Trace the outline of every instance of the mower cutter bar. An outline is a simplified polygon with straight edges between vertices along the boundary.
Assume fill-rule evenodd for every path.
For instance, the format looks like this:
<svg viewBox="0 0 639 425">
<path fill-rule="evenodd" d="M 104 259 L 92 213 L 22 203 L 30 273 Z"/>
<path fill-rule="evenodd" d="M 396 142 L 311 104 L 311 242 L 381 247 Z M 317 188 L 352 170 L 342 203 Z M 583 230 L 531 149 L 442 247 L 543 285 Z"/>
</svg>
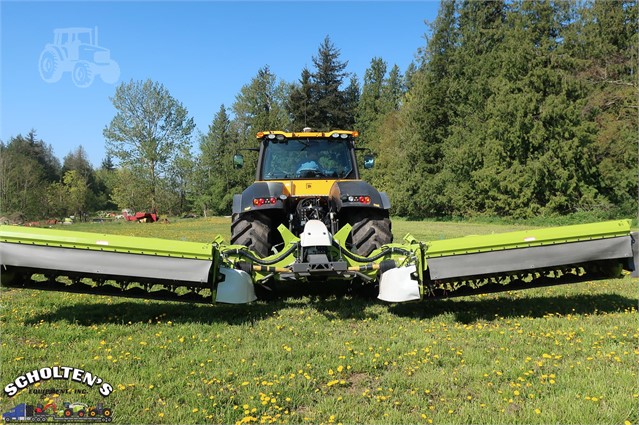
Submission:
<svg viewBox="0 0 639 425">
<path fill-rule="evenodd" d="M 0 275 L 3 286 L 115 296 L 175 301 L 244 303 L 256 300 L 254 286 L 280 280 L 360 279 L 368 284 L 379 283 L 379 298 L 392 303 L 522 289 L 619 276 L 623 268 L 637 276 L 639 234 L 630 232 L 630 222 L 624 220 L 585 225 L 569 226 L 482 236 L 475 236 L 421 243 L 407 235 L 405 244 L 387 244 L 363 258 L 350 252 L 343 243 L 351 227 L 347 225 L 335 235 L 331 243 L 317 247 L 300 244 L 300 239 L 280 228 L 286 242 L 280 253 L 263 258 L 241 246 L 224 244 L 219 237 L 212 244 L 45 229 L 0 226 Z"/>
<path fill-rule="evenodd" d="M 115 276 L 108 278 L 102 275 L 81 274 L 62 272 L 55 270 L 43 270 L 19 268 L 13 268 L 9 271 L 13 275 L 11 280 L 7 286 L 26 289 L 115 297 L 144 299 L 162 301 L 168 301 L 211 304 L 214 300 L 215 292 L 210 291 L 207 287 L 191 286 L 191 282 L 171 282 L 171 284 L 159 284 L 155 282 L 133 280 L 135 281 L 124 280 Z"/>
<path fill-rule="evenodd" d="M 470 236 L 429 243 L 424 256 L 427 261 L 430 279 L 460 279 L 475 276 L 482 276 L 521 271 L 540 270 L 561 266 L 598 262 L 612 260 L 619 260 L 627 270 L 635 270 L 634 264 L 637 264 L 637 234 L 631 234 L 629 221 L 617 221 L 514 232 L 482 236 Z"/>
<path fill-rule="evenodd" d="M 212 245 L 208 244 L 180 241 L 67 231 L 54 229 L 20 228 L 13 226 L 0 226 L 0 265 L 43 270 L 54 270 L 91 275 L 133 279 L 149 279 L 165 282 L 188 282 L 202 286 L 207 284 L 214 254 Z"/>
</svg>

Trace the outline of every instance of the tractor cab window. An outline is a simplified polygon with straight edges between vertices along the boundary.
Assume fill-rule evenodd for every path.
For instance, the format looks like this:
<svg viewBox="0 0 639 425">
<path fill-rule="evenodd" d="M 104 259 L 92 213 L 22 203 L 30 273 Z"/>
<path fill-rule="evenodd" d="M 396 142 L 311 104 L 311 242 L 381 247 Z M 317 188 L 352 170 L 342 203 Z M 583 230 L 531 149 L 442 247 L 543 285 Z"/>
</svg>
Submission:
<svg viewBox="0 0 639 425">
<path fill-rule="evenodd" d="M 350 142 L 345 140 L 317 139 L 290 139 L 282 141 L 267 141 L 263 158 L 262 180 L 295 179 L 312 179 L 345 178 L 353 171 L 349 146 Z"/>
<path fill-rule="evenodd" d="M 91 33 L 89 32 L 79 32 L 76 36 L 78 41 L 81 43 L 86 44 L 92 44 L 91 39 Z"/>
</svg>

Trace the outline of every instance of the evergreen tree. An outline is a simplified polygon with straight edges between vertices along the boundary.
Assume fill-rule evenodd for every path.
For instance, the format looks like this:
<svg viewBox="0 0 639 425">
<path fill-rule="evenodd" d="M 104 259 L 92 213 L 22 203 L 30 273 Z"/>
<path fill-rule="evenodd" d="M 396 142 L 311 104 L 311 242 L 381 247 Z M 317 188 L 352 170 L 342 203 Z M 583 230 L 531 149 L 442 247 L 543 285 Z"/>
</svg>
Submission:
<svg viewBox="0 0 639 425">
<path fill-rule="evenodd" d="M 93 168 L 88 159 L 87 154 L 83 147 L 79 146 L 76 150 L 69 152 L 64 158 L 61 172 L 63 176 L 67 171 L 76 171 L 86 179 L 90 179 L 93 172 Z"/>
<path fill-rule="evenodd" d="M 340 62 L 340 50 L 335 47 L 327 35 L 319 48 L 317 55 L 312 58 L 316 70 L 311 74 L 312 80 L 312 96 L 309 109 L 313 114 L 307 114 L 308 125 L 315 130 L 322 131 L 341 128 L 347 128 L 352 119 L 344 93 L 341 89 L 343 82 L 349 75 L 345 70 L 348 62 Z"/>
<path fill-rule="evenodd" d="M 108 171 L 112 171 L 115 170 L 115 166 L 113 162 L 113 159 L 111 155 L 107 154 L 105 158 L 102 160 L 100 168 Z"/>
<path fill-rule="evenodd" d="M 45 217 L 49 213 L 45 194 L 47 186 L 52 182 L 59 180 L 60 176 L 60 162 L 53 154 L 51 146 L 38 139 L 33 129 L 25 136 L 19 135 L 10 139 L 7 144 L 0 144 L 0 214 L 18 213 L 26 217 L 35 219 Z"/>
<path fill-rule="evenodd" d="M 357 128 L 361 134 L 361 141 L 363 145 L 367 145 L 368 140 L 374 140 L 374 123 L 379 119 L 381 112 L 381 100 L 387 66 L 385 61 L 380 58 L 375 57 L 371 61 L 369 68 L 365 71 L 363 85 L 357 112 Z"/>
<path fill-rule="evenodd" d="M 417 67 L 414 62 L 411 62 L 407 68 L 405 72 L 402 80 L 403 90 L 404 94 L 410 91 L 413 87 L 412 80 L 414 76 L 417 71 Z"/>
<path fill-rule="evenodd" d="M 314 68 L 313 73 L 305 67 L 302 71 L 300 80 L 292 86 L 286 104 L 286 108 L 290 118 L 292 129 L 298 131 L 305 127 L 310 127 L 314 130 L 319 131 L 338 129 L 351 129 L 355 123 L 355 116 L 360 93 L 359 84 L 356 76 L 350 76 L 345 70 L 348 64 L 339 60 L 340 52 L 334 45 L 327 36 L 319 47 L 317 55 L 312 57 Z M 342 89 L 343 82 L 349 77 L 349 83 L 347 87 Z"/>
<path fill-rule="evenodd" d="M 584 113 L 596 130 L 595 140 L 591 148 L 597 168 L 596 185 L 602 196 L 589 206 L 582 205 L 582 209 L 605 210 L 625 216 L 634 215 L 637 210 L 637 164 L 639 160 L 637 149 L 637 56 L 639 49 L 638 4 L 635 0 L 611 2 L 605 1 L 589 1 L 577 9 L 577 18 L 570 24 L 573 31 L 567 39 L 567 48 L 571 49 L 575 64 L 574 73 L 587 91 Z"/>
<path fill-rule="evenodd" d="M 264 66 L 250 82 L 241 88 L 232 107 L 235 116 L 234 120 L 240 128 L 243 139 L 253 141 L 257 132 L 268 130 L 277 130 L 289 127 L 289 120 L 284 101 L 289 97 L 287 85 L 282 82 L 278 83 L 277 78 L 270 70 L 269 66 Z"/>
<path fill-rule="evenodd" d="M 356 121 L 356 115 L 360 98 L 360 88 L 357 76 L 354 74 L 350 76 L 349 84 L 344 91 L 344 99 L 345 119 L 341 124 L 340 129 L 353 129 Z"/>
<path fill-rule="evenodd" d="M 380 162 L 378 174 L 385 169 L 391 174 L 386 180 L 390 186 L 384 188 L 389 192 L 396 214 L 419 217 L 449 214 L 448 200 L 443 186 L 447 180 L 440 174 L 443 164 L 442 146 L 449 132 L 449 127 L 454 111 L 454 104 L 450 94 L 454 89 L 458 75 L 453 75 L 453 59 L 457 53 L 459 39 L 456 3 L 452 0 L 442 1 L 437 18 L 430 26 L 432 35 L 428 40 L 426 48 L 422 49 L 419 60 L 420 66 L 417 71 L 409 73 L 411 90 L 407 93 L 405 102 L 397 118 L 396 131 L 385 135 L 390 139 L 380 139 L 380 143 L 387 148 L 390 155 Z"/>
<path fill-rule="evenodd" d="M 439 147 L 437 153 L 439 170 L 434 170 L 438 175 L 432 180 L 437 184 L 426 186 L 427 192 L 419 198 L 436 200 L 433 211 L 437 214 L 456 215 L 476 214 L 491 206 L 484 202 L 486 195 L 477 193 L 486 188 L 494 188 L 495 182 L 485 183 L 474 174 L 486 172 L 487 179 L 505 165 L 498 160 L 485 162 L 484 154 L 487 149 L 490 153 L 496 148 L 486 147 L 494 140 L 487 140 L 487 120 L 486 102 L 492 97 L 495 88 L 501 84 L 496 78 L 506 65 L 501 61 L 503 47 L 502 43 L 505 32 L 505 7 L 503 1 L 487 2 L 464 1 L 456 7 L 457 32 L 454 36 L 455 47 L 449 54 L 441 55 L 429 46 L 433 54 L 433 60 L 429 64 L 437 79 L 442 78 L 442 83 L 435 83 L 435 89 L 431 91 L 435 102 L 442 101 L 446 108 L 437 108 L 432 119 L 445 125 L 439 125 L 434 135 Z M 444 37 L 441 42 L 450 43 L 448 32 L 444 32 Z"/>
<path fill-rule="evenodd" d="M 299 131 L 308 126 L 308 119 L 309 115 L 314 116 L 314 112 L 310 109 L 312 106 L 312 99 L 314 99 L 312 77 L 311 73 L 308 68 L 304 67 L 298 84 L 294 84 L 290 90 L 290 95 L 286 104 L 286 108 L 290 117 L 292 131 Z"/>
<path fill-rule="evenodd" d="M 380 101 L 381 102 L 380 109 L 381 113 L 386 113 L 400 110 L 405 92 L 403 80 L 404 79 L 398 66 L 394 65 L 389 72 L 387 77 L 384 82 L 382 89 Z"/>
<path fill-rule="evenodd" d="M 267 66 L 259 70 L 251 82 L 242 87 L 231 108 L 235 116 L 231 124 L 231 132 L 238 137 L 227 146 L 234 153 L 240 148 L 257 148 L 256 134 L 260 131 L 285 129 L 290 127 L 289 115 L 286 110 L 286 100 L 290 99 L 289 86 L 283 82 L 278 82 L 276 76 L 270 70 Z M 229 184 L 230 191 L 226 193 L 226 210 L 230 212 L 233 193 L 239 193 L 253 181 L 255 166 L 247 166 L 239 170 L 232 170 L 233 179 Z M 256 159 L 257 155 L 248 152 L 249 159 Z M 231 156 L 227 163 L 231 165 Z"/>
<path fill-rule="evenodd" d="M 232 169 L 232 157 L 235 152 L 234 147 L 237 143 L 237 136 L 233 133 L 232 124 L 224 105 L 222 105 L 209 126 L 208 132 L 200 137 L 200 153 L 197 160 L 196 176 L 194 180 L 196 186 L 194 191 L 195 196 L 192 202 L 201 210 L 205 216 L 209 215 L 230 214 L 232 205 L 232 195 L 241 191 L 240 187 L 241 182 L 238 178 L 238 171 Z"/>
</svg>

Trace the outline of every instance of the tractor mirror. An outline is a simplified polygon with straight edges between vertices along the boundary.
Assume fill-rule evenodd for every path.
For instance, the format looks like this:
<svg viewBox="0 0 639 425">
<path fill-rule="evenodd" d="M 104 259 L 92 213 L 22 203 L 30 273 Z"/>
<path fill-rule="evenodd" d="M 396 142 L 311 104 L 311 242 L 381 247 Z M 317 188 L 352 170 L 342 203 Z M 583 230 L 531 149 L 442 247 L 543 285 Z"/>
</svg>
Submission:
<svg viewBox="0 0 639 425">
<path fill-rule="evenodd" d="M 244 159 L 243 155 L 239 154 L 235 154 L 233 158 L 233 162 L 235 170 L 236 169 L 240 169 L 243 167 L 244 163 Z"/>
<path fill-rule="evenodd" d="M 364 168 L 366 169 L 370 169 L 374 167 L 375 161 L 375 157 L 372 155 L 369 154 L 364 156 Z"/>
</svg>

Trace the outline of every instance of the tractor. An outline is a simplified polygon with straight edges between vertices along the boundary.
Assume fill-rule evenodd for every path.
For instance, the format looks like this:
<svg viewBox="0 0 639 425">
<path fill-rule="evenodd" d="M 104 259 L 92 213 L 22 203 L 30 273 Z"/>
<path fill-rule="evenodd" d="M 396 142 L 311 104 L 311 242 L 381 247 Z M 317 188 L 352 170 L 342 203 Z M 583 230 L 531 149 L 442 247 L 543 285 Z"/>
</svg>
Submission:
<svg viewBox="0 0 639 425">
<path fill-rule="evenodd" d="M 95 29 L 87 28 L 67 28 L 54 30 L 54 38 L 53 43 L 47 43 L 39 58 L 39 70 L 41 78 L 48 83 L 54 83 L 59 81 L 65 72 L 70 72 L 73 82 L 77 87 L 84 88 L 88 87 L 93 83 L 95 76 L 99 75 L 105 84 L 113 84 L 118 80 L 120 73 L 119 65 L 111 59 L 109 49 L 98 46 L 98 32 L 96 27 Z"/>
<path fill-rule="evenodd" d="M 75 416 L 82 418 L 86 417 L 88 408 L 88 404 L 77 402 L 70 403 L 68 402 L 63 402 L 64 408 L 63 415 L 67 418 Z"/>
<path fill-rule="evenodd" d="M 104 403 L 98 403 L 96 404 L 98 405 L 89 407 L 88 412 L 87 411 L 88 416 L 92 418 L 97 416 L 110 417 L 111 417 L 112 412 L 110 408 L 105 408 L 103 404 Z"/>
<path fill-rule="evenodd" d="M 284 240 L 276 228 L 283 224 L 296 236 L 300 236 L 310 220 L 320 221 L 333 236 L 347 223 L 353 227 L 345 245 L 349 250 L 364 257 L 384 245 L 392 242 L 391 223 L 389 216 L 390 202 L 388 196 L 361 179 L 355 152 L 360 149 L 355 146 L 357 131 L 312 132 L 310 128 L 305 128 L 302 132 L 290 133 L 279 131 L 268 131 L 256 133 L 260 143 L 256 173 L 256 182 L 245 189 L 241 195 L 235 195 L 233 201 L 231 233 L 231 243 L 245 246 L 264 257 L 281 248 Z M 364 168 L 368 169 L 374 166 L 374 157 L 368 153 L 364 158 Z M 243 155 L 237 153 L 234 158 L 234 166 L 239 169 L 244 163 Z"/>
</svg>

